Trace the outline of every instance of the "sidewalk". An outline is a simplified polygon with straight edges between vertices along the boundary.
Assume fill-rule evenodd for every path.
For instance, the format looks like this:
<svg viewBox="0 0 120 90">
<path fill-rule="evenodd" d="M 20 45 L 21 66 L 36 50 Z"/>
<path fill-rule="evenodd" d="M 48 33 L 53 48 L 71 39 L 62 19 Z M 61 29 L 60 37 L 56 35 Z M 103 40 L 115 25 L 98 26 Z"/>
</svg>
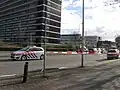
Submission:
<svg viewBox="0 0 120 90">
<path fill-rule="evenodd" d="M 21 83 L 22 81 L 21 77 L 9 79 L 4 79 L 3 77 L 0 81 L 1 81 L 0 86 L 0 90 L 120 90 L 120 62 L 114 62 L 109 64 L 104 64 L 97 66 L 92 67 L 78 68 L 73 68 L 61 70 L 56 69 L 50 70 L 47 71 L 47 78 L 43 78 L 42 75 L 43 74 L 39 72 L 41 71 L 37 71 L 35 72 L 29 73 L 29 77 L 27 82 L 25 83 Z"/>
</svg>

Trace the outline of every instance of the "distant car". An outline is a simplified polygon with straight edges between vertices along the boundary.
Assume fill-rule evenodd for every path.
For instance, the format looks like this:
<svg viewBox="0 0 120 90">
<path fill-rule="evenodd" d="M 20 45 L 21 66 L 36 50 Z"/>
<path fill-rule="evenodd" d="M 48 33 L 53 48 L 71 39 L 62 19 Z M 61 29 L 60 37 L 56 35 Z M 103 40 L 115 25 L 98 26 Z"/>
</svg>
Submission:
<svg viewBox="0 0 120 90">
<path fill-rule="evenodd" d="M 89 50 L 89 54 L 95 54 L 99 51 L 95 48 L 90 48 Z"/>
<path fill-rule="evenodd" d="M 44 59 L 44 49 L 42 47 L 32 46 L 28 46 L 26 47 L 21 49 L 17 51 L 11 53 L 11 59 L 18 60 L 24 60 L 37 59 L 42 59 L 40 60 Z"/>
<path fill-rule="evenodd" d="M 76 52 L 78 53 L 82 53 L 82 49 L 77 49 Z M 88 50 L 86 49 L 84 49 L 83 53 L 86 54 L 88 53 Z"/>
<path fill-rule="evenodd" d="M 120 53 L 118 49 L 109 49 L 107 53 L 107 59 L 114 59 L 112 58 L 118 59 L 119 57 L 119 53 Z"/>
</svg>

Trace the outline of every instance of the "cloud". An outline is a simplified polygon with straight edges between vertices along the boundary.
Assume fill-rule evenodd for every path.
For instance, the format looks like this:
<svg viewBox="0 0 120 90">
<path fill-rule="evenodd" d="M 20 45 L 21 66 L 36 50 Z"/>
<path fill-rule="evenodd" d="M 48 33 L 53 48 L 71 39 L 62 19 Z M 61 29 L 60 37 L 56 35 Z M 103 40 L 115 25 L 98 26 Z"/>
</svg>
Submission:
<svg viewBox="0 0 120 90">
<path fill-rule="evenodd" d="M 80 16 L 76 14 L 74 10 L 71 10 L 67 11 L 69 10 L 65 10 L 63 11 L 62 12 L 62 18 L 61 23 L 62 21 L 62 27 L 61 25 L 62 31 L 61 32 L 62 34 L 66 32 L 66 33 L 71 33 L 70 29 L 71 30 L 74 30 L 72 31 L 77 30 L 78 30 L 80 26 L 81 20 Z M 67 30 L 68 31 L 66 31 L 66 30 Z"/>
<path fill-rule="evenodd" d="M 114 40 L 114 38 L 116 34 L 117 33 L 115 32 L 120 33 L 120 25 L 119 27 L 120 20 L 120 16 L 119 18 L 120 12 L 120 4 L 110 5 L 110 4 L 114 2 L 112 0 L 108 3 L 106 5 L 105 1 L 107 0 L 85 0 L 85 30 L 87 33 L 87 35 L 97 35 L 105 37 L 103 38 L 105 39 Z M 63 1 L 62 12 L 62 23 L 61 27 L 62 29 L 61 33 L 71 33 L 75 30 L 80 31 L 81 34 L 82 27 L 81 22 L 82 24 L 81 8 L 82 10 L 82 0 L 63 0 L 62 3 Z M 107 35 L 104 35 L 102 34 L 107 33 Z M 105 28 L 102 28 L 103 27 Z M 100 29 L 101 28 L 103 29 Z"/>
</svg>

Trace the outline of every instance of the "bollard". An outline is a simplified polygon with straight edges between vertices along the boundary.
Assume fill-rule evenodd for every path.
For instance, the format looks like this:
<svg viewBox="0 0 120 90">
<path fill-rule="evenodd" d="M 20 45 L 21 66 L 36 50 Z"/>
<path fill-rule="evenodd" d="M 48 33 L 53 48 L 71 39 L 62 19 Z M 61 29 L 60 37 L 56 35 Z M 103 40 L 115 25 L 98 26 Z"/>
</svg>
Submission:
<svg viewBox="0 0 120 90">
<path fill-rule="evenodd" d="M 27 80 L 28 72 L 28 62 L 25 62 L 24 69 L 23 82 L 24 84 Z"/>
</svg>

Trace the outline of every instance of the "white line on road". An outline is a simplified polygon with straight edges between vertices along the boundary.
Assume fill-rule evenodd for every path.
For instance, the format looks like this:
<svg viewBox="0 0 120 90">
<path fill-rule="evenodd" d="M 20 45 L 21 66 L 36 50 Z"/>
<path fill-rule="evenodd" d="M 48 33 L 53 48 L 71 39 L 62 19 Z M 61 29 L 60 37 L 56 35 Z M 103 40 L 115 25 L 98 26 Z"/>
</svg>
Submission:
<svg viewBox="0 0 120 90">
<path fill-rule="evenodd" d="M 60 67 L 57 69 L 67 69 L 69 67 Z"/>
<path fill-rule="evenodd" d="M 17 76 L 15 75 L 17 74 L 11 74 L 9 75 L 0 75 L 0 78 L 7 77 Z"/>
</svg>

